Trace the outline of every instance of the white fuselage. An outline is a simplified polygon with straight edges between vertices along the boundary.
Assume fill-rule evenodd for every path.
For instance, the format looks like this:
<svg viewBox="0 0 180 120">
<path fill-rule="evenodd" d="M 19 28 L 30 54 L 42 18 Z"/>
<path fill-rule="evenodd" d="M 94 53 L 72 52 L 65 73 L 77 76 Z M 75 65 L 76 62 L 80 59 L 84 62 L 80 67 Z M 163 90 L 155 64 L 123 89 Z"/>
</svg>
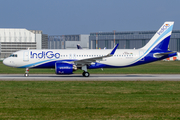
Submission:
<svg viewBox="0 0 180 120">
<path fill-rule="evenodd" d="M 9 57 L 4 61 L 4 65 L 5 64 L 12 67 L 29 68 L 38 67 L 38 66 L 49 62 L 58 61 L 72 61 L 77 60 L 86 59 L 94 57 L 104 56 L 111 51 L 110 49 L 94 50 L 95 49 L 87 50 L 82 49 L 80 50 L 51 50 L 45 49 L 47 50 L 24 50 L 13 53 L 15 54 L 13 55 L 17 55 L 17 57 Z M 144 52 L 142 49 L 123 49 L 119 50 L 117 49 L 114 55 L 110 57 L 103 58 L 102 60 L 96 61 L 96 63 L 99 63 L 107 65 L 119 67 L 124 66 L 126 66 L 134 63 Z M 7 61 L 8 63 L 5 62 Z M 95 63 L 90 63 L 93 64 Z M 53 65 L 52 68 L 54 67 Z"/>
</svg>

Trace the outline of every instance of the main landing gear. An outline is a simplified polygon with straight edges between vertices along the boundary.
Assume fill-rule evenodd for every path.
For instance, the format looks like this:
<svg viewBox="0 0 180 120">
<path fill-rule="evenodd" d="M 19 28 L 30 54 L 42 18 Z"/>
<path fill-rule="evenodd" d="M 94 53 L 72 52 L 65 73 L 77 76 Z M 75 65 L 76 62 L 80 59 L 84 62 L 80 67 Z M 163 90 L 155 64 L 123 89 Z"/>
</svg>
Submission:
<svg viewBox="0 0 180 120">
<path fill-rule="evenodd" d="M 87 66 L 85 64 L 84 67 L 83 65 L 81 69 L 85 71 L 81 74 L 85 77 L 89 77 L 90 75 L 89 71 L 88 73 L 87 70 Z"/>
<path fill-rule="evenodd" d="M 81 70 L 82 69 L 84 72 L 81 74 L 85 77 L 89 77 L 90 75 L 89 71 L 88 73 L 87 70 L 87 66 L 86 65 L 82 66 Z M 27 77 L 29 76 L 29 68 L 26 68 L 26 70 L 24 76 Z"/>
<path fill-rule="evenodd" d="M 26 68 L 26 70 L 24 76 L 27 77 L 29 76 L 29 68 Z"/>
<path fill-rule="evenodd" d="M 89 77 L 90 73 L 89 72 L 85 72 L 85 71 L 81 74 L 85 77 Z"/>
</svg>

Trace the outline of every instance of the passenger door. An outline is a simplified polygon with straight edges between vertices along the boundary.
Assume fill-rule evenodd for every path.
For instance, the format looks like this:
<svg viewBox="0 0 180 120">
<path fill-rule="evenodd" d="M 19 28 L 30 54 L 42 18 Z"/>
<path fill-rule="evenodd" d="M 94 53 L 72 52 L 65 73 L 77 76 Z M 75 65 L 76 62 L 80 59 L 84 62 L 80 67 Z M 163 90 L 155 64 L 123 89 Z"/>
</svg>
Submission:
<svg viewBox="0 0 180 120">
<path fill-rule="evenodd" d="M 23 61 L 27 61 L 25 62 L 29 61 L 29 51 L 24 51 L 23 56 Z"/>
</svg>

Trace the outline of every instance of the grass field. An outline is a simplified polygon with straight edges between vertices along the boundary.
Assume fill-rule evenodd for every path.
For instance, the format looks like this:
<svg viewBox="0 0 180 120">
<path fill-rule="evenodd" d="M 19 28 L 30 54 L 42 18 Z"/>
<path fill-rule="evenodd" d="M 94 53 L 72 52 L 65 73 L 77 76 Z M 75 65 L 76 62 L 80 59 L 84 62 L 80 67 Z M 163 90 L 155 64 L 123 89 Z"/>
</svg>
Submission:
<svg viewBox="0 0 180 120">
<path fill-rule="evenodd" d="M 133 82 L 119 81 L 103 82 L 91 81 L 87 82 L 79 81 L 73 82 L 65 81 L 61 82 L 49 81 L 0 81 L 0 119 L 65 119 L 69 120 L 74 119 L 125 119 L 129 120 L 134 119 L 180 119 L 180 82 L 171 81 L 169 82 L 165 81 L 161 82 L 153 81 L 144 82 L 140 81 Z M 101 69 L 89 70 L 90 73 L 111 74 L 180 74 L 180 61 L 168 62 L 159 61 L 153 63 L 132 67 L 127 68 L 113 69 L 105 69 L 102 71 Z M 5 66 L 0 61 L 0 74 L 24 74 L 25 69 L 13 68 Z M 36 73 L 37 74 L 54 74 L 54 69 L 30 69 L 30 74 Z M 74 73 L 80 73 L 83 71 L 79 70 Z"/>
<path fill-rule="evenodd" d="M 89 74 L 180 74 L 180 61 L 158 61 L 156 62 L 155 62 L 147 64 L 137 66 L 124 68 L 109 68 L 103 69 L 103 71 L 100 69 L 93 69 L 87 70 L 91 73 Z M 0 63 L 0 74 L 24 74 L 25 70 L 25 68 L 14 68 L 5 66 L 1 61 Z M 55 72 L 55 70 L 53 69 L 30 69 L 30 74 L 54 74 Z M 80 73 L 80 74 L 84 71 L 80 70 L 78 70 L 74 72 L 76 73 Z"/>
<path fill-rule="evenodd" d="M 147 82 L 142 82 L 138 81 L 134 82 L 68 82 L 54 82 L 50 81 L 42 82 L 35 81 L 33 82 L 23 81 L 19 82 L 11 81 L 0 81 L 0 119 L 67 119 L 71 120 L 72 119 L 180 119 L 180 82 L 159 82 L 155 81 Z"/>
</svg>

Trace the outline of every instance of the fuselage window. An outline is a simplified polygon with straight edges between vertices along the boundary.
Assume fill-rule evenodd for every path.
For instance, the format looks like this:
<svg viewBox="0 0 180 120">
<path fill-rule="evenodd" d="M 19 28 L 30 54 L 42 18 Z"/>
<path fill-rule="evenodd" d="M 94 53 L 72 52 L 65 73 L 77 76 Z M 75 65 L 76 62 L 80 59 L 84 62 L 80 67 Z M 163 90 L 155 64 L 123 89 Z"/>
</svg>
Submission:
<svg viewBox="0 0 180 120">
<path fill-rule="evenodd" d="M 12 54 L 8 57 L 17 57 L 17 54 Z"/>
</svg>

